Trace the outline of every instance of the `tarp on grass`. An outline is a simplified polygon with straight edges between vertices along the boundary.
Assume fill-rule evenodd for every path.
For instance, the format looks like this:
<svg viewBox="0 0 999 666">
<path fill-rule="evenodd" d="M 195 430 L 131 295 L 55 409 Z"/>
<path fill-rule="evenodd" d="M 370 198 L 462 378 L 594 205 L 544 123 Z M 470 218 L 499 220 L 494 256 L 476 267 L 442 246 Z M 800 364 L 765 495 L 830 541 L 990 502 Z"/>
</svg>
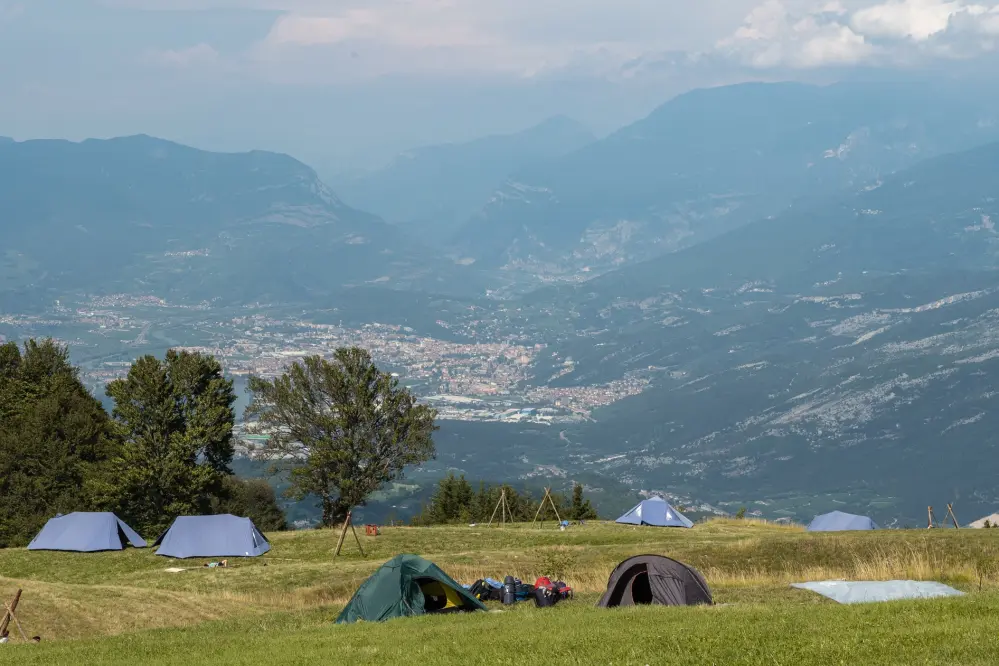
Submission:
<svg viewBox="0 0 999 666">
<path fill-rule="evenodd" d="M 230 514 L 221 514 L 208 516 L 183 516 L 176 518 L 170 528 L 160 536 L 154 544 L 160 546 L 155 554 L 176 558 L 205 557 L 250 557 L 262 555 L 271 549 L 267 540 L 249 518 L 235 516 Z"/>
<path fill-rule="evenodd" d="M 113 513 L 109 512 L 74 512 L 66 515 L 59 515 L 49 520 L 28 546 L 28 550 L 54 550 L 80 552 L 91 552 L 113 550 L 121 550 L 129 543 L 136 547 L 145 547 L 146 543 L 139 535 Z"/>
<path fill-rule="evenodd" d="M 812 591 L 842 604 L 846 604 L 891 601 L 895 600 L 960 596 L 964 593 L 942 583 L 930 581 L 895 580 L 891 581 L 825 581 L 798 583 L 790 585 L 793 587 Z"/>
<path fill-rule="evenodd" d="M 693 528 L 693 523 L 679 512 L 661 497 L 652 497 L 641 502 L 616 520 L 617 523 L 654 526 Z"/>
</svg>

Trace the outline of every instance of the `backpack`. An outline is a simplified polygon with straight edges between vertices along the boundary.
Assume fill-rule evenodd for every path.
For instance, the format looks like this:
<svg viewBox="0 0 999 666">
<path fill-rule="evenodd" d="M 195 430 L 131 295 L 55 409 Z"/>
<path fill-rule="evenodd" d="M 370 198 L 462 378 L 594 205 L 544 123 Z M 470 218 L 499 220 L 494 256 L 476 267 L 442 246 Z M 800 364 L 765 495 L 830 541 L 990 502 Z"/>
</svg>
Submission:
<svg viewBox="0 0 999 666">
<path fill-rule="evenodd" d="M 553 591 L 551 587 L 543 586 L 539 586 L 535 588 L 534 595 L 534 599 L 536 607 L 547 607 L 554 606 L 559 600 L 558 595 Z"/>
</svg>

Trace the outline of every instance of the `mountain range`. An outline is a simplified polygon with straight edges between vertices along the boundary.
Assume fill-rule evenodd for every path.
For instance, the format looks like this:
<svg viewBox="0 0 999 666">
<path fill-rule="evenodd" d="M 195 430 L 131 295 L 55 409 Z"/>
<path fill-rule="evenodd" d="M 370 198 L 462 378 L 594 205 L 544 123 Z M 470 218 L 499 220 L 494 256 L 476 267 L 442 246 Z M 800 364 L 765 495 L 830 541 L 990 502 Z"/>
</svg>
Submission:
<svg viewBox="0 0 999 666">
<path fill-rule="evenodd" d="M 239 154 L 211 153 L 143 135 L 108 140 L 66 141 L 44 140 L 0 143 L 0 200 L 4 201 L 3 246 L 0 250 L 0 297 L 9 305 L 42 301 L 73 291 L 103 294 L 119 292 L 147 293 L 178 300 L 313 302 L 346 286 L 371 285 L 441 291 L 482 292 L 472 271 L 445 259 L 432 249 L 406 239 L 380 218 L 345 205 L 307 166 L 285 155 L 257 151 Z"/>
<path fill-rule="evenodd" d="M 565 357 L 573 360 L 573 370 L 553 380 L 562 385 L 586 385 L 643 369 L 656 377 L 650 390 L 594 414 L 595 420 L 565 433 L 575 446 L 571 465 L 612 475 L 638 487 L 674 492 L 734 506 L 758 501 L 757 509 L 799 518 L 833 508 L 849 508 L 917 522 L 928 505 L 956 502 L 967 511 L 985 512 L 999 502 L 993 471 L 999 428 L 995 407 L 999 389 L 999 237 L 994 221 L 999 214 L 999 143 L 934 158 L 885 178 L 877 187 L 863 187 L 759 221 L 677 253 L 602 276 L 574 288 L 553 288 L 531 294 L 518 317 L 570 322 L 546 341 L 555 352 L 536 374 L 555 376 Z"/>
<path fill-rule="evenodd" d="M 381 169 L 348 178 L 336 178 L 332 184 L 344 200 L 364 210 L 371 211 L 391 222 L 403 225 L 421 236 L 445 242 L 477 211 L 509 174 L 534 164 L 560 157 L 594 141 L 595 137 L 582 125 L 564 116 L 551 118 L 529 129 L 513 134 L 488 136 L 467 142 L 427 146 L 405 152 Z"/>
<path fill-rule="evenodd" d="M 992 461 L 998 444 L 999 350 L 999 124 L 990 90 L 945 85 L 851 85 L 751 84 L 699 91 L 676 98 L 633 125 L 595 142 L 568 120 L 535 128 L 552 140 L 531 153 L 530 141 L 507 137 L 420 152 L 369 178 L 370 202 L 400 200 L 391 223 L 346 204 L 305 165 L 283 154 L 214 154 L 143 136 L 109 140 L 0 142 L 0 311 L 46 303 L 67 293 L 149 293 L 180 300 L 295 303 L 323 318 L 405 321 L 425 334 L 441 320 L 485 322 L 495 340 L 517 339 L 541 346 L 531 371 L 533 386 L 598 386 L 636 372 L 651 379 L 649 389 L 592 413 L 588 421 L 564 428 L 470 426 L 442 440 L 442 466 L 499 481 L 504 469 L 523 475 L 540 468 L 613 478 L 636 491 L 662 491 L 707 510 L 752 507 L 768 515 L 801 518 L 835 507 L 867 513 L 916 525 L 929 505 L 955 502 L 955 510 L 986 514 L 999 502 Z M 497 174 L 500 161 L 513 171 L 448 245 L 440 240 Z M 481 297 L 513 275 L 535 291 L 506 301 Z M 470 167 L 480 157 L 490 169 Z"/>
<path fill-rule="evenodd" d="M 796 201 L 833 194 L 845 188 L 877 183 L 882 177 L 927 158 L 999 139 L 999 118 L 995 111 L 995 94 L 987 90 L 939 84 L 884 84 L 845 83 L 824 87 L 796 84 L 747 84 L 695 91 L 669 101 L 645 118 L 579 150 L 513 174 L 456 237 L 460 253 L 484 265 L 554 275 L 595 274 L 687 247 L 752 221 L 779 213 Z"/>
</svg>

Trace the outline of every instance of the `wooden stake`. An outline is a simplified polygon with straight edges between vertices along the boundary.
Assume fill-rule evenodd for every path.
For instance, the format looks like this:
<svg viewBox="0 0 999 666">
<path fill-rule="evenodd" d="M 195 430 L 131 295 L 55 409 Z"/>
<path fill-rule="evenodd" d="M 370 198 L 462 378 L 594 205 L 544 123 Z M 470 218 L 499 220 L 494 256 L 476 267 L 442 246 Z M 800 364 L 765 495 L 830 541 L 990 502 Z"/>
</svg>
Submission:
<svg viewBox="0 0 999 666">
<path fill-rule="evenodd" d="M 953 522 L 956 529 L 960 529 L 960 527 L 952 509 L 952 504 L 947 503 L 948 512 Z"/>
<path fill-rule="evenodd" d="M 933 520 L 933 511 L 932 506 L 928 506 L 928 525 L 927 529 L 930 529 L 934 527 Z"/>
<path fill-rule="evenodd" d="M 18 589 L 11 603 L 5 606 L 6 611 L 0 623 L 0 637 L 7 635 L 9 623 L 18 604 L 22 593 L 22 589 Z"/>
</svg>

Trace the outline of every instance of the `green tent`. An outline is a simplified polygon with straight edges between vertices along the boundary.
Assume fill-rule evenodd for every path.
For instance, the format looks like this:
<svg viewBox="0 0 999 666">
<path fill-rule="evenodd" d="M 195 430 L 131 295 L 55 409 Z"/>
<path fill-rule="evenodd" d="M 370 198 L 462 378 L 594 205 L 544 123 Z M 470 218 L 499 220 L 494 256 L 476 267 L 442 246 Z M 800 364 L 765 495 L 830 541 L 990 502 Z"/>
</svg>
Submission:
<svg viewBox="0 0 999 666">
<path fill-rule="evenodd" d="M 336 620 L 337 625 L 359 621 L 380 621 L 393 618 L 429 613 L 486 610 L 485 606 L 433 563 L 413 554 L 403 554 L 395 557 L 384 564 L 361 585 Z"/>
</svg>

